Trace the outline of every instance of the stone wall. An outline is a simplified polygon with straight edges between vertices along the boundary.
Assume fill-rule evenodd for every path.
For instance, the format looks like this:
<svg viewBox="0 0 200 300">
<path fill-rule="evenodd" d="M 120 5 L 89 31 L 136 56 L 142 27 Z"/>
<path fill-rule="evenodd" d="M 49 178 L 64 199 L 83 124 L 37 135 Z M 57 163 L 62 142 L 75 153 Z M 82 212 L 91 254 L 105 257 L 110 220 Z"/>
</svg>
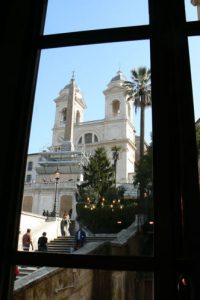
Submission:
<svg viewBox="0 0 200 300">
<path fill-rule="evenodd" d="M 27 276 L 25 286 L 24 284 L 25 278 L 18 279 L 15 284 L 13 300 L 90 300 L 145 300 L 153 300 L 152 291 L 152 279 L 151 274 L 131 271 L 116 271 L 94 270 L 72 269 L 50 268 L 44 267 Z"/>
<path fill-rule="evenodd" d="M 92 289 L 93 271 L 89 270 L 68 269 L 56 268 L 51 268 L 43 267 L 33 273 L 29 275 L 24 278 L 18 279 L 15 283 L 14 293 L 13 298 L 15 300 L 46 300 L 77 299 L 83 299 L 87 300 L 92 299 L 91 296 Z"/>
</svg>

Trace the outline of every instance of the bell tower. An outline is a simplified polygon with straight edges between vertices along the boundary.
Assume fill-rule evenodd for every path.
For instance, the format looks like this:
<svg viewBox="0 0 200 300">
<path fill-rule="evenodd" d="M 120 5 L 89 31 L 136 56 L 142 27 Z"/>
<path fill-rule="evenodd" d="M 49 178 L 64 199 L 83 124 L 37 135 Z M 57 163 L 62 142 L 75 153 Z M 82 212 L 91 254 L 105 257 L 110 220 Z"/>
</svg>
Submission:
<svg viewBox="0 0 200 300">
<path fill-rule="evenodd" d="M 127 101 L 128 96 L 125 94 L 126 89 L 123 83 L 128 80 L 119 69 L 115 77 L 113 77 L 107 86 L 107 88 L 104 92 L 105 98 L 105 111 L 104 138 L 110 147 L 115 146 L 120 146 L 121 150 L 119 159 L 117 167 L 117 182 L 124 183 L 131 182 L 134 171 L 135 153 L 135 131 L 133 123 L 133 100 Z"/>
<path fill-rule="evenodd" d="M 56 104 L 55 122 L 54 123 L 52 141 L 52 147 L 62 147 L 66 149 L 64 150 L 70 151 L 74 151 L 74 125 L 83 122 L 84 116 L 84 109 L 87 107 L 84 101 L 83 96 L 79 88 L 76 83 L 73 75 L 70 83 L 65 86 L 60 92 L 58 97 L 54 101 Z"/>
<path fill-rule="evenodd" d="M 131 124 L 133 121 L 133 105 L 132 101 L 127 101 L 127 97 L 125 94 L 125 88 L 123 87 L 123 83 L 127 80 L 125 76 L 123 74 L 121 70 L 119 70 L 116 75 L 116 76 L 112 78 L 108 85 L 106 90 L 104 91 L 105 99 L 105 120 L 113 120 L 126 119 L 130 121 Z"/>
</svg>

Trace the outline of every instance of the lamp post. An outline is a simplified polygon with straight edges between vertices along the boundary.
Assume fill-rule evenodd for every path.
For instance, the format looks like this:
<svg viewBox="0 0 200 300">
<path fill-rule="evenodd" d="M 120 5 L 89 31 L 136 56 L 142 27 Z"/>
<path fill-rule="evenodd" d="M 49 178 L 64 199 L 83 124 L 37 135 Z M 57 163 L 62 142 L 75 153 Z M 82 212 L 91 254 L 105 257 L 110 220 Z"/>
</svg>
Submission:
<svg viewBox="0 0 200 300">
<path fill-rule="evenodd" d="M 58 167 L 55 173 L 55 193 L 54 206 L 52 214 L 53 217 L 56 217 L 56 209 L 57 195 L 57 188 L 58 182 L 60 178 L 60 173 Z"/>
</svg>

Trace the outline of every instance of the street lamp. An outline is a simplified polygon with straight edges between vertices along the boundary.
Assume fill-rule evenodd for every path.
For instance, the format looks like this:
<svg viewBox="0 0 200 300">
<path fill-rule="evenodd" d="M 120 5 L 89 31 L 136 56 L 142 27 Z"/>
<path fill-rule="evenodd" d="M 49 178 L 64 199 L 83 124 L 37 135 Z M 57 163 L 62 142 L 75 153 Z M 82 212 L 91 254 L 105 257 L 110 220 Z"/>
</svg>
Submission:
<svg viewBox="0 0 200 300">
<path fill-rule="evenodd" d="M 57 195 L 57 188 L 58 182 L 60 178 L 60 173 L 58 167 L 55 173 L 55 193 L 54 206 L 52 214 L 53 217 L 56 217 L 56 209 Z"/>
</svg>

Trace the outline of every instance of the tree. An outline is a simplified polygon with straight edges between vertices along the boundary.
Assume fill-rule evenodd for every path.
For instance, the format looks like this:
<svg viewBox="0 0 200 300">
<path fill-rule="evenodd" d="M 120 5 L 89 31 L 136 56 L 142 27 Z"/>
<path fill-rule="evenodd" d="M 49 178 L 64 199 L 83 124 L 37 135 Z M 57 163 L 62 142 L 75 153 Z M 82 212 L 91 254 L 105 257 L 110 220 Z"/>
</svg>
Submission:
<svg viewBox="0 0 200 300">
<path fill-rule="evenodd" d="M 134 181 L 134 185 L 138 185 L 142 184 L 143 188 L 144 188 L 144 192 L 151 194 L 152 190 L 153 174 L 152 166 L 153 160 L 153 154 L 152 143 L 147 147 L 147 151 L 139 161 L 136 165 L 135 172 Z"/>
<path fill-rule="evenodd" d="M 140 193 L 140 202 L 138 203 L 140 208 L 141 213 L 145 213 L 147 217 L 152 217 L 153 215 L 153 201 L 152 197 L 153 177 L 153 151 L 152 142 L 148 147 L 146 152 L 136 165 L 135 172 L 134 181 L 134 185 L 138 185 L 139 187 Z M 144 194 L 142 196 L 141 193 L 142 193 Z"/>
<path fill-rule="evenodd" d="M 131 70 L 131 75 L 132 81 L 125 81 L 124 84 L 125 88 L 126 86 L 126 90 L 125 94 L 129 96 L 127 100 L 133 100 L 133 102 L 135 106 L 135 112 L 137 113 L 138 108 L 140 108 L 140 159 L 144 154 L 144 147 L 145 115 L 145 109 L 146 107 L 151 105 L 151 71 L 145 67 L 139 67 L 136 71 L 136 69 Z"/>
<path fill-rule="evenodd" d="M 85 185 L 85 192 L 86 190 L 90 191 L 90 195 L 93 195 L 94 199 L 95 197 L 96 202 L 98 202 L 100 198 L 104 196 L 111 187 L 113 186 L 114 180 L 113 168 L 107 156 L 107 153 L 104 147 L 100 147 L 95 150 L 95 151 L 94 155 L 90 157 L 89 162 L 86 166 L 83 166 L 83 174 Z"/>
<path fill-rule="evenodd" d="M 114 146 L 111 148 L 113 161 L 114 173 L 115 187 L 116 189 L 116 180 L 117 166 L 117 162 L 119 158 L 119 153 L 122 148 L 120 147 L 122 146 L 115 146 L 117 145 Z"/>
</svg>

